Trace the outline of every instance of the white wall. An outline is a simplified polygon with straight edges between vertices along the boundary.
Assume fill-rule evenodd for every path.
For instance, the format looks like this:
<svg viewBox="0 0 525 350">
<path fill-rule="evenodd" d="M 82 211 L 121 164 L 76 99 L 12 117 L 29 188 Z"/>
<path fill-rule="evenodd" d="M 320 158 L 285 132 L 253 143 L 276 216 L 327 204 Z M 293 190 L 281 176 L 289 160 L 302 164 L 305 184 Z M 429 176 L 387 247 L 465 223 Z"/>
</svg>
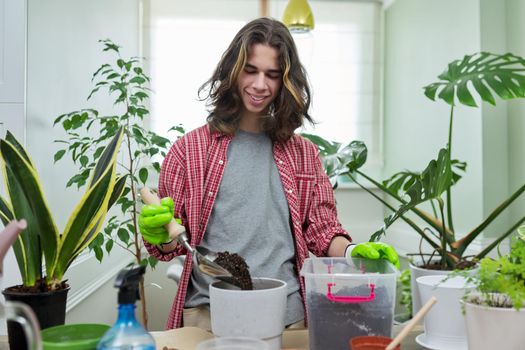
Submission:
<svg viewBox="0 0 525 350">
<path fill-rule="evenodd" d="M 509 138 L 509 188 L 512 190 L 519 188 L 524 183 L 525 175 L 525 137 L 525 101 L 521 100 L 515 100 L 508 103 L 508 108 L 509 118 L 508 122 Z M 507 0 L 506 17 L 506 21 L 507 38 L 506 42 L 508 50 L 523 57 L 525 56 L 525 41 L 523 40 L 525 31 L 525 23 L 523 20 L 525 17 L 525 2 L 522 0 Z M 518 204 L 512 208 L 511 217 L 513 223 L 525 215 L 525 200 L 521 199 Z"/>
<path fill-rule="evenodd" d="M 423 87 L 438 80 L 437 77 L 452 60 L 462 58 L 464 54 L 474 53 L 480 50 L 480 13 L 478 0 L 398 0 L 386 11 L 385 26 L 385 86 L 384 119 L 385 127 L 384 154 L 385 164 L 384 175 L 389 176 L 404 169 L 423 171 L 430 159 L 436 159 L 439 149 L 445 147 L 448 140 L 449 107 L 443 102 L 433 102 L 424 96 Z M 458 231 L 464 232 L 482 218 L 483 202 L 481 170 L 482 172 L 482 132 L 481 111 L 476 109 L 460 107 L 455 109 L 455 120 L 453 140 L 453 158 L 457 158 L 468 162 L 468 177 L 464 178 L 455 188 L 453 207 L 457 213 L 455 226 Z"/>
<path fill-rule="evenodd" d="M 25 72 L 25 42 L 26 30 L 25 11 L 26 5 L 25 1 L 13 0 L 0 0 L 0 52 L 3 52 L 0 56 L 0 137 L 4 137 L 6 131 L 8 130 L 14 134 L 21 143 L 25 142 L 24 90 Z M 0 288 L 11 285 L 13 281 L 19 280 L 19 276 L 15 257 L 11 249 L 5 257 L 3 263 L 3 284 Z M 0 317 L 0 334 L 6 334 L 6 325 L 4 319 Z M 0 195 L 6 196 L 5 186 L 2 178 L 0 182 Z"/>
</svg>

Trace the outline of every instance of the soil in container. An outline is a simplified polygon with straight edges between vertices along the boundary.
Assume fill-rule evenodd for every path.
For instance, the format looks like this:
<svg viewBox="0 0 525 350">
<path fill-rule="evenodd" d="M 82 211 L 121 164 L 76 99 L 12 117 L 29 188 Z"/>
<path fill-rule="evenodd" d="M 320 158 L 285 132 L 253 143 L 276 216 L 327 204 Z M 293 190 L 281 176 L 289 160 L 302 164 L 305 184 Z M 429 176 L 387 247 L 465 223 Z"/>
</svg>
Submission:
<svg viewBox="0 0 525 350">
<path fill-rule="evenodd" d="M 393 319 L 393 301 L 388 294 L 387 287 L 377 287 L 375 300 L 369 302 L 359 303 L 345 303 L 330 301 L 325 294 L 313 292 L 308 295 L 308 313 L 310 336 L 310 350 L 348 350 L 349 341 L 355 337 L 369 335 L 390 337 Z M 368 285 L 364 285 L 353 288 L 345 287 L 338 291 L 337 295 L 359 296 L 368 295 L 370 291 Z"/>
<path fill-rule="evenodd" d="M 213 261 L 227 270 L 232 274 L 233 278 L 233 283 L 237 286 L 243 290 L 252 290 L 253 288 L 252 280 L 249 272 L 249 268 L 246 262 L 242 257 L 235 253 L 230 253 L 227 251 L 223 252 L 219 252 L 217 258 Z"/>
</svg>

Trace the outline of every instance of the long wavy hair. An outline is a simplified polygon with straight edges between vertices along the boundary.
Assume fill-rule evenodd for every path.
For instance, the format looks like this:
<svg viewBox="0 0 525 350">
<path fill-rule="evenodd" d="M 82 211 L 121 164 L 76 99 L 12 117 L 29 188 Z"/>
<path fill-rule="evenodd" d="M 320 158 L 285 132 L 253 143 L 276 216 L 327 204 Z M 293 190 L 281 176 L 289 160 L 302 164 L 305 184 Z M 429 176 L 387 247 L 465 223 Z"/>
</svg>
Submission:
<svg viewBox="0 0 525 350">
<path fill-rule="evenodd" d="M 272 111 L 264 121 L 263 126 L 264 130 L 273 141 L 283 142 L 289 140 L 295 130 L 303 125 L 305 119 L 313 124 L 313 119 L 308 113 L 311 96 L 306 71 L 300 62 L 295 43 L 288 29 L 279 21 L 269 18 L 258 18 L 248 23 L 238 32 L 229 46 L 222 56 L 211 78 L 199 88 L 199 97 L 203 100 L 208 100 L 207 106 L 209 110 L 207 121 L 212 131 L 216 131 L 233 136 L 240 122 L 240 113 L 243 107 L 242 100 L 239 94 L 237 80 L 245 65 L 251 50 L 254 44 L 264 44 L 276 49 L 278 53 L 279 65 L 282 72 L 282 82 L 280 90 L 270 107 Z"/>
</svg>

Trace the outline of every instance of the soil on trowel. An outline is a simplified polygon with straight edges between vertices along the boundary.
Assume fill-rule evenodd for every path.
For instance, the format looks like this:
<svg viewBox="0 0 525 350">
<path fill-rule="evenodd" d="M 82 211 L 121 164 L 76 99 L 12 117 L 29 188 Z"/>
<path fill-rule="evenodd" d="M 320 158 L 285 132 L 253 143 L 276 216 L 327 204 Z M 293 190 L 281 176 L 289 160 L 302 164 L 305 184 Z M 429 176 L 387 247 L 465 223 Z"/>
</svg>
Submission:
<svg viewBox="0 0 525 350">
<path fill-rule="evenodd" d="M 246 262 L 242 257 L 235 253 L 230 253 L 227 251 L 223 252 L 219 252 L 217 258 L 213 261 L 227 270 L 232 274 L 233 278 L 233 284 L 234 284 L 243 290 L 253 290 L 252 280 L 249 272 L 249 268 Z"/>
<path fill-rule="evenodd" d="M 325 294 L 312 292 L 308 297 L 308 313 L 310 336 L 310 350 L 347 350 L 349 340 L 356 336 L 373 335 L 390 337 L 393 320 L 393 311 L 392 298 L 388 298 L 386 287 L 378 287 L 375 292 L 376 296 L 373 301 L 361 303 L 345 303 L 330 301 Z M 336 294 L 343 296 L 367 295 L 370 291 L 367 284 L 353 288 L 347 287 L 340 290 Z"/>
</svg>

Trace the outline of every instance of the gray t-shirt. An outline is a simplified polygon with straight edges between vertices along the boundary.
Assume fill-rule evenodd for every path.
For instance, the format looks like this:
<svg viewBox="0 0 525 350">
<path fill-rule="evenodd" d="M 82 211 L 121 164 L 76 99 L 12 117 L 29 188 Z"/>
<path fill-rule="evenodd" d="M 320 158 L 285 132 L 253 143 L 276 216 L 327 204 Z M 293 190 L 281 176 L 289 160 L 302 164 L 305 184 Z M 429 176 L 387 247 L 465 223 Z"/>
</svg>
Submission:
<svg viewBox="0 0 525 350">
<path fill-rule="evenodd" d="M 225 169 L 204 237 L 200 245 L 216 252 L 227 251 L 238 254 L 246 260 L 252 277 L 265 277 L 283 280 L 287 283 L 288 294 L 285 324 L 294 323 L 304 318 L 304 313 L 299 284 L 295 271 L 295 254 L 294 241 L 289 223 L 290 217 L 288 206 L 278 171 L 273 158 L 272 143 L 267 135 L 239 130 L 229 144 Z M 208 288 L 213 279 L 198 272 L 194 265 L 186 297 L 185 307 L 194 307 L 209 303 L 209 293 Z"/>
</svg>

